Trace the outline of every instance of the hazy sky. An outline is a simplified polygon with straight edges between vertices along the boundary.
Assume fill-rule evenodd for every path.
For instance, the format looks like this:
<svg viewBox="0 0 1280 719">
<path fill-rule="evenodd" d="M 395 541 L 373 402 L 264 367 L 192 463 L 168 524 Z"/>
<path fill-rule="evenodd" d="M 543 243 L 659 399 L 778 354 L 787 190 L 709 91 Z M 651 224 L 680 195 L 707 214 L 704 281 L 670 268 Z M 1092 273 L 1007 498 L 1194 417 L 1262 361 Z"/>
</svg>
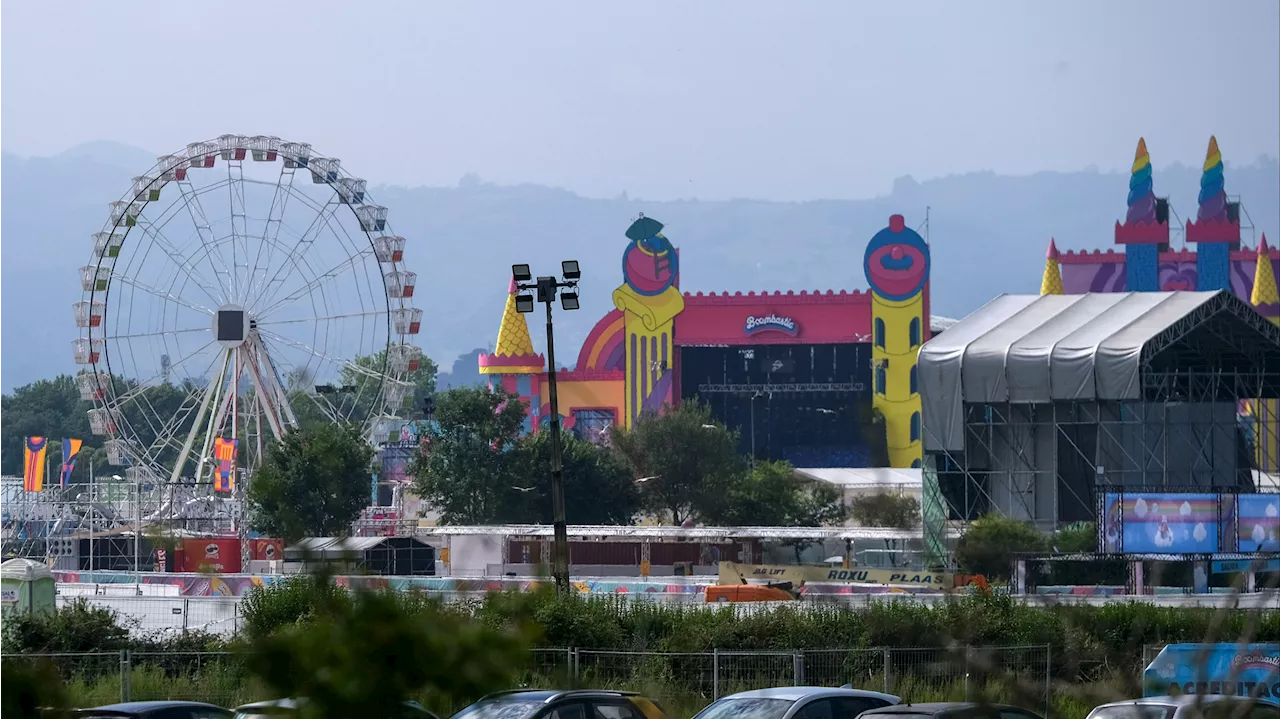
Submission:
<svg viewBox="0 0 1280 719">
<path fill-rule="evenodd" d="M 865 197 L 888 191 L 893 178 L 909 174 L 919 179 L 988 168 L 1003 173 L 1128 167 L 1137 137 L 1145 135 L 1156 165 L 1201 162 L 1209 135 L 1216 133 L 1228 162 L 1251 163 L 1259 154 L 1280 155 L 1280 2 L 1273 0 L 934 2 L 887 1 L 471 2 L 285 0 L 65 2 L 5 0 L 0 11 L 3 150 L 45 156 L 91 140 L 115 140 L 159 153 L 223 133 L 270 134 L 310 143 L 374 183 L 451 185 L 469 171 L 499 183 L 537 182 L 601 196 L 797 199 Z"/>
</svg>

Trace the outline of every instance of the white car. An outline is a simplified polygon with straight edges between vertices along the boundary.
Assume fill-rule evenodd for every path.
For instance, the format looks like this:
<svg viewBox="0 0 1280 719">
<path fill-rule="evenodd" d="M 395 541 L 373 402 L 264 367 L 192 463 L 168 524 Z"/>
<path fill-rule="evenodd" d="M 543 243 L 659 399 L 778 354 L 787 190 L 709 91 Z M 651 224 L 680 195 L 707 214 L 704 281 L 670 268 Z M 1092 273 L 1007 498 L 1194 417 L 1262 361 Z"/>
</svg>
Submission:
<svg viewBox="0 0 1280 719">
<path fill-rule="evenodd" d="M 1088 719 L 1280 719 L 1280 705 L 1269 700 L 1227 695 L 1187 694 L 1189 695 L 1152 697 L 1109 703 L 1097 707 L 1088 715 Z"/>
<path fill-rule="evenodd" d="M 696 715 L 694 719 L 853 719 L 863 712 L 872 709 L 895 705 L 901 702 L 900 697 L 884 693 L 848 688 L 808 687 L 780 687 L 742 692 L 724 697 L 709 705 Z"/>
</svg>

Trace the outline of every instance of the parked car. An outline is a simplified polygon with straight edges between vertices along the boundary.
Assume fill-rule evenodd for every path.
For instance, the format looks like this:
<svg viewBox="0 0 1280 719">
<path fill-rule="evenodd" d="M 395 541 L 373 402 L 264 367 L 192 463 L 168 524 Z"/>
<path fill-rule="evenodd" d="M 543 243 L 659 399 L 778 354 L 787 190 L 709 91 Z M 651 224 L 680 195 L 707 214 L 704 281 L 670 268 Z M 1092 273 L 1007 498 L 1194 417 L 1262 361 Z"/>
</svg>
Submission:
<svg viewBox="0 0 1280 719">
<path fill-rule="evenodd" d="M 236 708 L 233 719 L 280 719 L 297 713 L 299 707 L 305 703 L 305 699 L 286 699 L 270 700 L 246 704 Z M 439 719 L 416 701 L 407 701 L 403 703 L 404 711 L 399 719 Z"/>
<path fill-rule="evenodd" d="M 666 713 L 657 702 L 633 692 L 598 690 L 515 690 L 487 696 L 455 714 L 451 719 L 666 719 Z"/>
<path fill-rule="evenodd" d="M 869 710 L 896 705 L 901 701 L 899 697 L 883 693 L 850 688 L 808 687 L 782 687 L 742 692 L 724 697 L 714 702 L 695 715 L 695 719 L 853 719 Z"/>
<path fill-rule="evenodd" d="M 893 706 L 871 710 L 862 715 L 864 719 L 1043 719 L 1040 715 L 1029 710 L 1014 706 L 1001 704 L 981 704 L 970 702 L 938 702 L 936 703 L 904 703 Z"/>
<path fill-rule="evenodd" d="M 1280 715 L 1280 705 L 1264 699 L 1224 695 L 1198 694 L 1175 696 L 1149 697 L 1100 705 L 1090 712 L 1087 719 L 1277 719 Z"/>
<path fill-rule="evenodd" d="M 207 703 L 182 701 L 141 701 L 107 705 L 94 708 L 74 710 L 71 715 L 79 719 L 232 719 L 233 713 L 226 709 Z"/>
</svg>

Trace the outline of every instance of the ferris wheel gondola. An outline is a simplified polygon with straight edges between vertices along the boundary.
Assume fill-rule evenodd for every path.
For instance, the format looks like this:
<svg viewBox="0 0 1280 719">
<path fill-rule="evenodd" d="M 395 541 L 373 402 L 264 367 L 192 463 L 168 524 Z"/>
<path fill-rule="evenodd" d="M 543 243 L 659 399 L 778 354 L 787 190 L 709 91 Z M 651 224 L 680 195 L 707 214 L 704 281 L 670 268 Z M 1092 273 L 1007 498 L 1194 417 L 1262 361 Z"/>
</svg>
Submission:
<svg viewBox="0 0 1280 719">
<path fill-rule="evenodd" d="M 316 154 L 310 145 L 268 136 L 224 135 L 160 157 L 153 168 L 133 178 L 128 193 L 110 205 L 105 225 L 93 235 L 90 260 L 79 272 L 83 296 L 72 308 L 80 335 L 73 343 L 81 397 L 94 403 L 89 418 L 92 433 L 105 437 L 112 464 L 128 465 L 137 476 L 172 482 L 187 477 L 210 481 L 217 467 L 214 444 L 234 440 L 239 449 L 234 465 L 251 470 L 260 464 L 266 445 L 308 421 L 357 423 L 371 439 L 379 427 L 400 414 L 412 392 L 411 375 L 423 353 L 413 342 L 421 327 L 422 312 L 412 305 L 417 276 L 404 266 L 405 239 L 391 231 L 387 208 L 371 201 L 366 180 L 345 173 L 338 159 Z M 321 386 L 342 388 L 337 392 L 317 391 Z"/>
</svg>

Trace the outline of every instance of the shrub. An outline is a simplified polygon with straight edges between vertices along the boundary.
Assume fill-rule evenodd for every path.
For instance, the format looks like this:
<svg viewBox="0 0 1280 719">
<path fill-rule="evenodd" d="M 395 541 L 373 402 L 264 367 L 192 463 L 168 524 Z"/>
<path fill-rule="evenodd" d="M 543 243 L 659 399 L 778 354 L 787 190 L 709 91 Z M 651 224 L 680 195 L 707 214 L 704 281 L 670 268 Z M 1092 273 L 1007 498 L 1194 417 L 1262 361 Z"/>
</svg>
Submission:
<svg viewBox="0 0 1280 719">
<path fill-rule="evenodd" d="M 93 605 L 82 598 L 73 600 L 53 613 L 29 613 L 16 615 L 4 621 L 2 646 L 5 653 L 88 652 L 119 650 L 130 646 L 129 628 L 113 610 Z"/>
</svg>

